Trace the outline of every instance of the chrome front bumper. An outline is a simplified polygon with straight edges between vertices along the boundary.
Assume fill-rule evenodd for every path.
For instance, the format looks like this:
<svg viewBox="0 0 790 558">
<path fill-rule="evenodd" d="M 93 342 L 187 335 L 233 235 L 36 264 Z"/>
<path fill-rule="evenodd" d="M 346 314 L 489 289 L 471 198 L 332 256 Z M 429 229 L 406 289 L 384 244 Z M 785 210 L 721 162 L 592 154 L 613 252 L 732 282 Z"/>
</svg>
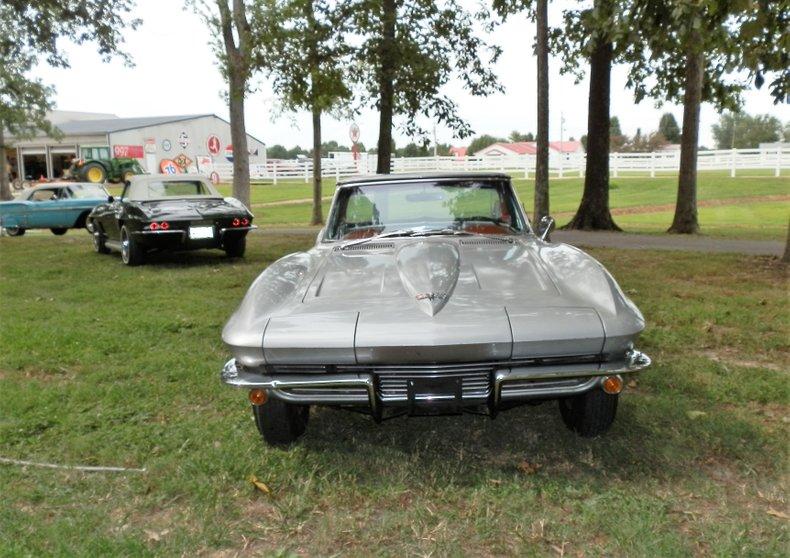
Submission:
<svg viewBox="0 0 790 558">
<path fill-rule="evenodd" d="M 382 408 L 412 405 L 429 406 L 453 400 L 465 406 L 487 405 L 494 410 L 503 404 L 536 399 L 564 397 L 583 393 L 597 387 L 605 377 L 636 372 L 649 366 L 652 360 L 643 353 L 632 349 L 623 360 L 601 363 L 560 364 L 533 366 L 481 365 L 438 366 L 434 369 L 420 367 L 419 373 L 406 366 L 401 370 L 390 367 L 364 372 L 329 373 L 321 371 L 268 375 L 238 367 L 234 358 L 226 363 L 221 374 L 222 381 L 229 386 L 251 389 L 266 389 L 271 396 L 293 404 L 316 404 L 367 407 L 375 414 Z M 421 396 L 415 397 L 407 393 L 408 379 L 417 377 L 440 378 L 458 378 L 459 394 Z"/>
</svg>

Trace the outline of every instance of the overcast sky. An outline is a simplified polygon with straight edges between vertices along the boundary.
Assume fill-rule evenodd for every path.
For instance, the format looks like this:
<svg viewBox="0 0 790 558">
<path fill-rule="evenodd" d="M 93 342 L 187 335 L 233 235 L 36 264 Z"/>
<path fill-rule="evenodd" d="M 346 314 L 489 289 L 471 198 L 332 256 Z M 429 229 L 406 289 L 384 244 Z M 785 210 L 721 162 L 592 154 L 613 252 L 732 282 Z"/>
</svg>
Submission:
<svg viewBox="0 0 790 558">
<path fill-rule="evenodd" d="M 126 68 L 119 59 L 103 64 L 94 47 L 65 45 L 73 68 L 58 71 L 41 64 L 35 74 L 56 88 L 56 108 L 65 110 L 112 113 L 126 117 L 211 113 L 227 118 L 228 111 L 219 94 L 225 86 L 213 60 L 208 31 L 198 16 L 184 8 L 181 0 L 138 0 L 137 16 L 144 22 L 136 31 L 127 33 L 126 49 L 135 61 L 135 68 Z M 511 130 L 536 131 L 536 65 L 532 50 L 536 27 L 523 16 L 516 16 L 498 28 L 488 39 L 504 49 L 495 69 L 506 92 L 487 98 L 476 98 L 465 93 L 458 83 L 451 84 L 448 90 L 459 105 L 462 116 L 470 122 L 476 134 L 486 133 L 505 137 Z M 308 146 L 311 140 L 310 119 L 308 113 L 276 117 L 276 101 L 264 81 L 259 91 L 247 99 L 246 120 L 248 132 L 270 145 L 276 144 Z M 586 80 L 576 85 L 572 77 L 559 75 L 560 60 L 550 59 L 550 134 L 552 140 L 579 138 L 586 130 L 588 84 Z M 669 104 L 657 109 L 651 101 L 634 104 L 632 95 L 625 87 L 625 70 L 615 66 L 612 77 L 612 115 L 618 116 L 624 133 L 631 135 L 639 128 L 645 133 L 656 129 L 661 113 L 671 111 L 681 125 L 682 107 Z M 785 122 L 790 121 L 790 104 L 774 105 L 766 88 L 746 92 L 744 109 L 750 113 L 770 113 Z M 375 146 L 378 132 L 378 114 L 368 111 L 355 118 L 361 129 L 361 140 L 368 147 Z M 323 127 L 324 138 L 348 144 L 349 122 L 326 118 Z M 719 116 L 711 106 L 703 105 L 701 120 L 701 144 L 713 147 L 711 126 Z M 464 145 L 470 140 L 453 139 L 451 131 L 438 127 L 437 134 L 440 142 Z M 561 8 L 570 2 L 551 2 L 550 25 L 560 23 Z M 401 146 L 410 140 L 396 130 L 395 141 Z"/>
</svg>

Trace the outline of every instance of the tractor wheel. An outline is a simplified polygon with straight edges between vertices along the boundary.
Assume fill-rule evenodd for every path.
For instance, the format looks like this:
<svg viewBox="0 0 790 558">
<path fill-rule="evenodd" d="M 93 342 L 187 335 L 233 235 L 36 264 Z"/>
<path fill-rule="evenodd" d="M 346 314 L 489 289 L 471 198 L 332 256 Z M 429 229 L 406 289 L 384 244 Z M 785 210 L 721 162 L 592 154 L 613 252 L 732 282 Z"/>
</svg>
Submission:
<svg viewBox="0 0 790 558">
<path fill-rule="evenodd" d="M 107 178 L 107 174 L 105 168 L 99 163 L 92 162 L 85 165 L 82 170 L 82 174 L 88 182 L 95 183 L 104 183 Z"/>
</svg>

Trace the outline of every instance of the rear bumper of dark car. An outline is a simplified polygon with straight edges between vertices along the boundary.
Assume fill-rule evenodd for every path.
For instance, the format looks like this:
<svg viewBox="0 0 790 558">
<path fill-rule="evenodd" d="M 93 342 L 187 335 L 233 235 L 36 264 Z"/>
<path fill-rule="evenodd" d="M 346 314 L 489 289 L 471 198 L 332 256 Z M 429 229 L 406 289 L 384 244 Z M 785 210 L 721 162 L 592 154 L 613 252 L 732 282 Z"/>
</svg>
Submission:
<svg viewBox="0 0 790 558">
<path fill-rule="evenodd" d="M 145 248 L 152 248 L 182 250 L 221 247 L 226 238 L 232 236 L 244 236 L 251 230 L 256 229 L 255 225 L 243 227 L 218 228 L 212 238 L 198 239 L 189 239 L 188 229 L 150 230 L 136 231 L 131 233 Z"/>
<path fill-rule="evenodd" d="M 242 367 L 233 360 L 228 361 L 222 370 L 221 378 L 224 383 L 234 387 L 266 390 L 273 397 L 295 404 L 316 404 L 361 407 L 379 415 L 383 407 L 440 408 L 463 408 L 483 405 L 494 411 L 500 408 L 526 401 L 566 397 L 586 392 L 599 386 L 604 379 L 611 376 L 632 373 L 648 367 L 652 362 L 646 354 L 630 349 L 622 359 L 608 362 L 514 363 L 490 363 L 447 365 L 371 367 L 365 370 L 332 372 L 304 369 L 294 373 L 276 372 Z"/>
</svg>

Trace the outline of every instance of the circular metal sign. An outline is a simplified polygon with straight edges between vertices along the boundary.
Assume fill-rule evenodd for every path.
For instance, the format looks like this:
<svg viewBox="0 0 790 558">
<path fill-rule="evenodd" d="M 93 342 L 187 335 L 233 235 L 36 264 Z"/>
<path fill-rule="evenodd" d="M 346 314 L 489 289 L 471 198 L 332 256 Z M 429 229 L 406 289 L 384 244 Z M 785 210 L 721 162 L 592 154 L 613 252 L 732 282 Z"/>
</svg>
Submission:
<svg viewBox="0 0 790 558">
<path fill-rule="evenodd" d="M 360 137 L 360 130 L 359 126 L 355 123 L 352 123 L 349 129 L 349 136 L 351 140 L 353 143 L 357 143 Z"/>
<path fill-rule="evenodd" d="M 217 135 L 211 134 L 207 139 L 206 143 L 207 149 L 210 155 L 215 156 L 219 154 L 221 149 L 221 144 L 220 140 Z"/>
<path fill-rule="evenodd" d="M 163 151 L 170 151 L 172 147 L 172 145 L 169 139 L 164 139 L 162 142 L 162 147 Z"/>
<path fill-rule="evenodd" d="M 179 174 L 179 168 L 177 164 L 173 160 L 169 159 L 163 159 L 160 163 L 160 171 L 164 174 Z"/>
</svg>

